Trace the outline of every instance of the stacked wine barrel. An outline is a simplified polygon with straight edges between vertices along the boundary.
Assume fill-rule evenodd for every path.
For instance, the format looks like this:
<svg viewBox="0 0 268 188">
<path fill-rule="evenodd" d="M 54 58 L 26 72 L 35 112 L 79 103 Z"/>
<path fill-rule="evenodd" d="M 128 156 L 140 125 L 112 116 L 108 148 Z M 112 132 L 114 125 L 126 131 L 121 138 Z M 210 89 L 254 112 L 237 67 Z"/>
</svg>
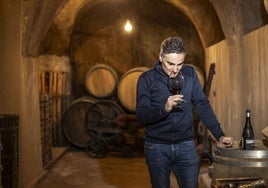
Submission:
<svg viewBox="0 0 268 188">
<path fill-rule="evenodd" d="M 67 139 L 74 145 L 80 147 L 86 147 L 90 139 L 92 139 L 88 133 L 88 127 L 96 121 L 103 121 L 102 119 L 110 118 L 110 122 L 117 123 L 115 117 L 112 116 L 110 112 L 115 111 L 114 116 L 118 116 L 122 114 L 130 114 L 132 123 L 133 123 L 133 114 L 135 117 L 136 96 L 138 77 L 150 68 L 142 66 L 132 68 L 124 73 L 120 78 L 115 70 L 110 66 L 106 64 L 96 64 L 87 71 L 84 85 L 88 95 L 77 99 L 73 101 L 64 114 L 62 120 L 63 131 Z M 97 109 L 98 113 L 94 112 L 94 117 L 92 114 L 92 108 Z M 203 75 L 201 72 L 196 72 L 201 79 Z M 204 79 L 200 80 L 202 87 L 204 84 Z M 197 67 L 194 67 L 196 71 L 200 71 Z M 106 106 L 102 106 L 104 102 Z M 130 117 L 129 115 L 124 117 Z"/>
<path fill-rule="evenodd" d="M 89 94 L 95 97 L 100 98 L 108 98 L 115 94 L 117 85 L 118 83 L 118 77 L 117 73 L 111 66 L 104 64 L 97 64 L 88 70 L 88 71 L 85 78 L 85 87 Z"/>
<path fill-rule="evenodd" d="M 118 90 L 117 94 L 120 102 L 123 106 L 125 108 L 129 111 L 131 112 L 135 112 L 136 100 L 136 92 L 137 88 L 136 87 L 139 76 L 149 68 L 146 67 L 138 67 L 131 69 L 124 74 L 121 78 L 118 85 Z"/>
<path fill-rule="evenodd" d="M 84 96 L 73 101 L 64 114 L 64 115 L 62 119 L 62 124 L 64 133 L 68 141 L 69 141 L 74 145 L 78 147 L 84 148 L 87 146 L 88 142 L 91 138 L 87 131 L 85 124 L 85 120 L 86 118 L 87 112 L 92 106 L 96 101 L 95 99 L 89 96 Z"/>
</svg>

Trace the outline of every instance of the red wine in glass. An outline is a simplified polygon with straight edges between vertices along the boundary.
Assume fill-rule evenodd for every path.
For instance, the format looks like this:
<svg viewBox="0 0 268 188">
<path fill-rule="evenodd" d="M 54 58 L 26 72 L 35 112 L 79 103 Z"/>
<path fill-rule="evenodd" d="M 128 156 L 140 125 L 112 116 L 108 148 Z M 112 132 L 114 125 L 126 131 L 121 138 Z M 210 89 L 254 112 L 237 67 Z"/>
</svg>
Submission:
<svg viewBox="0 0 268 188">
<path fill-rule="evenodd" d="M 170 91 L 173 95 L 177 95 L 181 93 L 182 87 L 182 83 L 180 83 L 180 81 L 176 79 L 176 77 L 174 78 L 169 78 L 169 85 L 170 83 L 169 87 Z"/>
<path fill-rule="evenodd" d="M 183 87 L 184 81 L 184 77 L 180 71 L 179 74 L 175 77 L 169 77 L 169 89 L 172 94 L 175 95 L 181 94 L 181 91 Z M 177 107 L 182 107 L 183 101 L 179 101 L 176 106 L 176 107 L 179 106 Z"/>
</svg>

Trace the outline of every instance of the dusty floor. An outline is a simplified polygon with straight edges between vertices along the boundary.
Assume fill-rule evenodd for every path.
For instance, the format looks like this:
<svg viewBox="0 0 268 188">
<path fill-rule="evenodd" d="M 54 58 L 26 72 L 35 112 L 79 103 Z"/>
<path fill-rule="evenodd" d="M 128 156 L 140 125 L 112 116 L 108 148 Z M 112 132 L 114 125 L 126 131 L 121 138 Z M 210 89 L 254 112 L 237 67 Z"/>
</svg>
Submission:
<svg viewBox="0 0 268 188">
<path fill-rule="evenodd" d="M 37 188 L 58 188 L 62 187 L 67 188 L 150 188 L 150 182 L 148 173 L 146 165 L 143 156 L 138 156 L 130 158 L 124 158 L 114 155 L 110 155 L 104 158 L 96 159 L 98 158 L 91 158 L 86 152 L 79 150 L 73 149 L 69 149 L 49 168 L 47 176 L 41 180 L 37 186 Z M 171 188 L 178 188 L 177 182 L 172 174 L 171 179 Z M 206 173 L 206 168 L 201 168 L 200 173 Z"/>
</svg>

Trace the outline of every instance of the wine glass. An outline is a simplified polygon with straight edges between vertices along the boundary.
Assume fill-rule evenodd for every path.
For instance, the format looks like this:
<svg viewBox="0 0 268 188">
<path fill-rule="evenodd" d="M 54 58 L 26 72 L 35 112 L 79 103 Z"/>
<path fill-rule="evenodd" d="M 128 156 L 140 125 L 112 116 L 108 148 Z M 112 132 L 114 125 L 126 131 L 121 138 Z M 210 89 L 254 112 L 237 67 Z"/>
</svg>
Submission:
<svg viewBox="0 0 268 188">
<path fill-rule="evenodd" d="M 182 94 L 181 93 L 181 91 L 183 87 L 184 81 L 184 77 L 180 71 L 176 77 L 169 77 L 169 81 L 168 85 L 170 92 L 174 95 Z M 183 101 L 178 101 L 176 106 L 174 107 L 177 107 L 182 108 L 183 104 Z"/>
</svg>

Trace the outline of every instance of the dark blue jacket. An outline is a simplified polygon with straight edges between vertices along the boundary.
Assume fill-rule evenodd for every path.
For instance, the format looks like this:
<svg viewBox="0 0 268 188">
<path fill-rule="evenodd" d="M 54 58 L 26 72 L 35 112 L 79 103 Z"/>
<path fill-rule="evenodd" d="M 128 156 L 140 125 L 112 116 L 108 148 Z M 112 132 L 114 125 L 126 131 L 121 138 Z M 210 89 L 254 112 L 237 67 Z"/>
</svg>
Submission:
<svg viewBox="0 0 268 188">
<path fill-rule="evenodd" d="M 201 119 L 212 133 L 217 140 L 224 134 L 216 117 L 210 105 L 207 97 L 204 93 L 200 84 L 196 73 L 193 67 L 188 65 L 183 65 L 181 70 L 184 77 L 184 85 L 182 90 L 182 94 L 184 97 L 185 102 L 183 107 L 183 111 L 171 112 L 167 112 L 165 109 L 165 104 L 168 98 L 171 94 L 168 88 L 168 75 L 163 70 L 159 61 L 153 68 L 143 73 L 139 78 L 137 88 L 137 94 L 136 115 L 139 122 L 145 126 L 145 139 L 153 143 L 172 144 L 178 143 L 186 140 L 190 140 L 194 139 L 192 106 L 194 105 L 196 111 Z"/>
</svg>

